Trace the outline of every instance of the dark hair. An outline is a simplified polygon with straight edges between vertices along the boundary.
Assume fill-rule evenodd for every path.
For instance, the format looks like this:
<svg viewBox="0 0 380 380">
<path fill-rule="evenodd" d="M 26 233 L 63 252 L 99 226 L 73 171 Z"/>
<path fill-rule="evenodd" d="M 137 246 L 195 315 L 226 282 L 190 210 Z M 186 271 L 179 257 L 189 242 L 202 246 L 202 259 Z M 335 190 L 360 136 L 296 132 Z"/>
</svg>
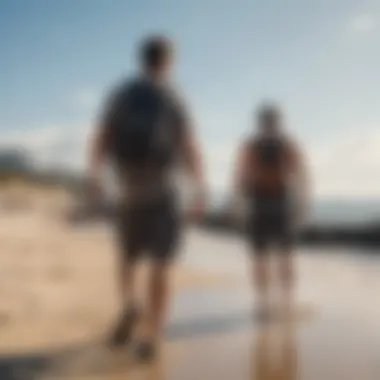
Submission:
<svg viewBox="0 0 380 380">
<path fill-rule="evenodd" d="M 154 69 L 159 67 L 167 61 L 170 56 L 172 52 L 172 46 L 171 42 L 167 38 L 160 36 L 154 36 L 149 38 L 143 43 L 141 48 L 140 55 L 141 62 L 146 68 L 150 69 Z"/>
<path fill-rule="evenodd" d="M 272 104 L 264 104 L 259 108 L 258 113 L 258 117 L 259 125 L 263 127 L 270 126 L 272 126 L 277 123 L 280 118 L 281 114 L 280 110 L 276 105 Z"/>
</svg>

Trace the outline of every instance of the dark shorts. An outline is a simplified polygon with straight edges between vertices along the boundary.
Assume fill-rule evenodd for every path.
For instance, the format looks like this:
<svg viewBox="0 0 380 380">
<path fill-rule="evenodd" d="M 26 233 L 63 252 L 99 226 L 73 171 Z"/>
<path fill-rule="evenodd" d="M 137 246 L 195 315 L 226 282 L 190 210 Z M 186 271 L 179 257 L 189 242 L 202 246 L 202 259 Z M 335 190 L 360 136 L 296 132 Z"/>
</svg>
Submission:
<svg viewBox="0 0 380 380">
<path fill-rule="evenodd" d="M 130 205 L 121 209 L 121 213 L 118 225 L 118 235 L 122 257 L 125 261 L 133 261 L 145 258 L 164 263 L 175 258 L 180 234 L 180 215 L 174 196 L 166 196 L 162 198 L 151 202 L 147 204 L 142 204 Z"/>
<path fill-rule="evenodd" d="M 285 194 L 281 194 L 274 196 L 269 196 L 257 195 L 253 197 L 250 202 L 250 211 L 247 226 L 247 237 L 256 255 L 265 254 L 272 245 L 284 252 L 290 252 L 295 242 L 296 235 L 291 216 L 292 206 L 288 196 Z"/>
</svg>

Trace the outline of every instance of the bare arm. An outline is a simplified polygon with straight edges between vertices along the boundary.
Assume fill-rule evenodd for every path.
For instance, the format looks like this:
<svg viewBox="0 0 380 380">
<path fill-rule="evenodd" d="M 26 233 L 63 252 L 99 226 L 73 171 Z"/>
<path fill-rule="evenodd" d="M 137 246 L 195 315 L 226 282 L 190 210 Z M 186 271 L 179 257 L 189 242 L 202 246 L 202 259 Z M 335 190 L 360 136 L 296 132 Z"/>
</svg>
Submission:
<svg viewBox="0 0 380 380">
<path fill-rule="evenodd" d="M 232 183 L 232 192 L 229 206 L 229 212 L 234 220 L 240 223 L 243 221 L 242 217 L 244 217 L 247 208 L 245 203 L 246 199 L 247 186 L 249 182 L 251 173 L 253 169 L 253 164 L 251 158 L 251 148 L 250 150 L 246 142 L 240 146 L 237 153 L 237 157 L 234 165 Z"/>
</svg>

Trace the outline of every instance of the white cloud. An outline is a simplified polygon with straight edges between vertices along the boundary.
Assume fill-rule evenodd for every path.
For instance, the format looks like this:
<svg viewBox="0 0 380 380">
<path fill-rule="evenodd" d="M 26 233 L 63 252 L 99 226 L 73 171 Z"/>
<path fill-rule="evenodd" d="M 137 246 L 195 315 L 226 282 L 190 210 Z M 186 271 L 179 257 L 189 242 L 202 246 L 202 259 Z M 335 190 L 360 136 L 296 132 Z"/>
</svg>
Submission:
<svg viewBox="0 0 380 380">
<path fill-rule="evenodd" d="M 209 183 L 213 190 L 217 192 L 224 192 L 228 191 L 231 185 L 233 171 L 233 167 L 236 154 L 237 144 L 232 141 L 216 141 L 205 145 L 205 161 Z"/>
<path fill-rule="evenodd" d="M 43 149 L 47 146 L 51 144 L 59 138 L 60 134 L 59 128 L 55 126 L 48 126 L 40 128 L 30 129 L 26 131 L 20 130 L 12 131 L 5 133 L 1 136 L 1 140 L 0 147 L 14 146 L 27 147 L 31 151 L 37 151 Z"/>
<path fill-rule="evenodd" d="M 312 178 L 315 196 L 322 197 L 338 197 L 357 198 L 380 197 L 380 128 L 370 128 L 353 133 L 336 140 L 328 141 L 318 145 L 312 144 L 305 146 Z M 9 146 L 25 148 L 31 152 L 40 166 L 49 166 L 53 165 L 66 166 L 75 170 L 81 171 L 85 169 L 91 127 L 80 126 L 49 126 L 42 128 L 36 128 L 25 131 L 17 131 L 0 135 L 1 147 Z M 231 185 L 232 175 L 238 140 L 213 141 L 204 142 L 205 160 L 209 182 L 214 192 L 227 192 Z"/>
<path fill-rule="evenodd" d="M 354 17 L 350 20 L 349 27 L 351 31 L 355 34 L 367 34 L 373 32 L 377 28 L 379 24 L 379 20 L 377 16 L 371 13 L 362 13 L 364 14 L 359 14 Z"/>
<path fill-rule="evenodd" d="M 312 183 L 313 192 L 316 197 L 322 197 L 369 198 L 380 197 L 380 133 L 376 127 L 343 136 L 338 139 L 325 142 L 319 145 L 311 144 L 304 146 Z M 226 191 L 230 190 L 233 166 L 236 155 L 237 141 L 221 141 L 209 143 L 206 147 L 206 159 L 210 183 L 213 189 L 217 191 Z"/>
<path fill-rule="evenodd" d="M 358 132 L 329 143 L 316 147 L 311 147 L 309 153 L 310 161 L 315 187 L 315 193 L 320 196 L 362 198 L 380 197 L 380 151 L 378 147 L 380 146 L 380 132 L 374 129 Z"/>
<path fill-rule="evenodd" d="M 83 170 L 85 166 L 85 160 L 87 152 L 87 147 L 91 129 L 87 126 L 76 126 L 53 125 L 39 128 L 31 128 L 26 131 L 21 130 L 4 133 L 4 135 L 0 135 L 0 148 L 19 148 L 24 149 L 32 155 L 36 165 L 41 167 L 56 166 L 67 166 L 75 170 Z"/>
</svg>

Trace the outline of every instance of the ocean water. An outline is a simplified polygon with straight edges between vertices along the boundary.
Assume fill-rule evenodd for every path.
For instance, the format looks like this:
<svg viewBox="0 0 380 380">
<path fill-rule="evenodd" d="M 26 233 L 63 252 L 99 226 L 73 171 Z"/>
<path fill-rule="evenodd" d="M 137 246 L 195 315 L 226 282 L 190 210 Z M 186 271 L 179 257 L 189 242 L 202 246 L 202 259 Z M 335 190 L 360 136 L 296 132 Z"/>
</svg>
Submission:
<svg viewBox="0 0 380 380">
<path fill-rule="evenodd" d="M 309 214 L 309 221 L 317 223 L 347 224 L 370 223 L 378 223 L 380 226 L 380 194 L 378 199 L 336 199 L 317 199 L 312 202 L 311 208 Z M 229 197 L 221 193 L 212 193 L 209 199 L 209 210 L 214 211 L 223 210 L 228 203 Z M 188 204 L 190 197 L 191 196 L 181 189 L 181 203 L 184 205 Z M 113 201 L 116 197 L 113 193 L 108 200 Z"/>
<path fill-rule="evenodd" d="M 363 199 L 359 200 L 355 199 L 318 199 L 313 202 L 309 214 L 309 218 L 311 222 L 333 224 L 346 224 L 369 223 L 380 223 L 380 196 L 379 199 Z M 226 203 L 226 198 L 220 195 L 214 195 L 211 200 L 211 208 L 215 210 L 223 207 Z"/>
<path fill-rule="evenodd" d="M 349 223 L 380 223 L 380 199 L 378 200 L 321 200 L 314 202 L 311 212 L 311 217 L 313 221 L 320 222 Z"/>
</svg>

